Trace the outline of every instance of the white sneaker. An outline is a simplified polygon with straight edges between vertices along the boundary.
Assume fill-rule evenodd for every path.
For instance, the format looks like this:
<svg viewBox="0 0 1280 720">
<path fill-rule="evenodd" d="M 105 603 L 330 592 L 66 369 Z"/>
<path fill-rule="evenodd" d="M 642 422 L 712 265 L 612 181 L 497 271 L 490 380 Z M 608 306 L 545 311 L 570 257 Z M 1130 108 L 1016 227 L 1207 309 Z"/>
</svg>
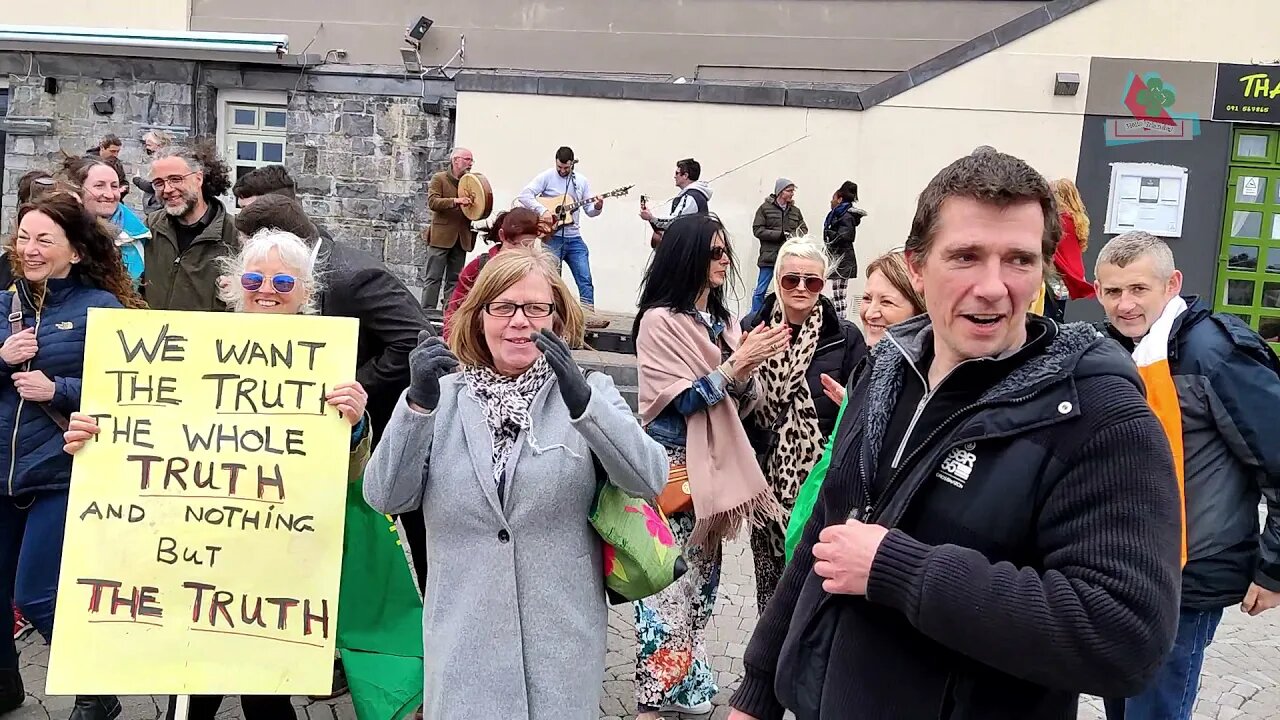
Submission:
<svg viewBox="0 0 1280 720">
<path fill-rule="evenodd" d="M 677 712 L 690 715 L 705 715 L 709 714 L 713 711 L 714 707 L 711 701 L 705 701 L 694 706 L 685 706 L 678 704 L 671 704 L 663 706 L 663 712 Z"/>
</svg>

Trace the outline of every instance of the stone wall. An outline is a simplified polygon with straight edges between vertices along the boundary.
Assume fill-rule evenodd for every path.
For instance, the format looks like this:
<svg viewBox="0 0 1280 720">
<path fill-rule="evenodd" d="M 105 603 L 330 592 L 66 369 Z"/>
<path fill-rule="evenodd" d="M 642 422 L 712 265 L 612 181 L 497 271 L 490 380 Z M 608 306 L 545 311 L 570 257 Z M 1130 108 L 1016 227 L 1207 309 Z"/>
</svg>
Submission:
<svg viewBox="0 0 1280 720">
<path fill-rule="evenodd" d="M 7 231 L 14 215 L 18 179 L 29 170 L 42 169 L 53 171 L 60 165 L 63 153 L 78 155 L 95 146 L 105 134 L 114 133 L 123 140 L 123 148 L 120 157 L 130 178 L 145 172 L 145 157 L 141 137 L 147 129 L 164 128 L 180 136 L 188 133 L 191 126 L 193 95 L 189 84 L 131 79 L 101 79 L 89 77 L 58 77 L 58 93 L 50 94 L 44 91 L 44 78 L 38 74 L 9 75 L 9 117 L 52 118 L 54 134 L 42 136 L 8 134 L 5 146 L 6 157 L 3 199 L 0 203 L 0 216 Z M 114 98 L 114 113 L 106 116 L 93 112 L 92 101 L 107 97 Z M 141 191 L 132 187 L 124 202 L 137 210 L 141 205 Z"/>
<path fill-rule="evenodd" d="M 420 237 L 430 218 L 426 205 L 427 185 L 431 174 L 446 167 L 453 133 L 449 117 L 423 112 L 418 97 L 395 97 L 311 92 L 294 96 L 289 106 L 285 163 L 297 180 L 300 197 L 309 214 L 332 232 L 336 240 L 365 249 L 383 261 L 412 288 L 422 286 L 426 247 Z"/>
</svg>

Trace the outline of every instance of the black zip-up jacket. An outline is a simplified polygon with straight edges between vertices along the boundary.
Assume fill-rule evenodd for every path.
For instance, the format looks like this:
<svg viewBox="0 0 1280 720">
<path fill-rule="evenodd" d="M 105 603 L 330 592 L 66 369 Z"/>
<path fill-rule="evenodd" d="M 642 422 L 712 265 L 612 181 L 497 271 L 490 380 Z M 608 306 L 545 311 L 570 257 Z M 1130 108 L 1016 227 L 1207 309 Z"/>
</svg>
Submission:
<svg viewBox="0 0 1280 720">
<path fill-rule="evenodd" d="M 821 375 L 826 373 L 842 385 L 847 385 L 855 369 L 868 352 L 861 332 L 852 322 L 839 316 L 831 300 L 821 295 L 818 300 L 822 306 L 823 322 L 814 356 L 806 372 L 806 380 L 818 419 L 823 441 L 830 436 L 839 413 L 839 407 L 826 396 L 821 383 Z M 772 315 L 777 299 L 776 294 L 770 294 L 764 299 L 760 312 L 746 317 L 741 324 L 744 331 L 752 330 Z"/>
<path fill-rule="evenodd" d="M 356 355 L 356 377 L 369 395 L 367 409 L 372 420 L 374 439 L 379 439 L 403 390 L 407 388 L 410 381 L 408 355 L 417 345 L 418 332 L 430 328 L 420 304 L 404 284 L 385 265 L 361 250 L 335 242 L 322 231 L 318 261 L 319 272 L 323 283 L 319 303 L 321 315 L 357 318 L 360 322 Z"/>
<path fill-rule="evenodd" d="M 1037 317 L 1027 321 L 1032 348 L 1000 361 L 1007 371 L 976 399 L 925 430 L 878 501 L 865 502 L 879 463 L 890 460 L 902 439 L 885 437 L 906 377 L 933 339 L 927 315 L 896 326 L 876 348 L 853 389 L 814 515 L 745 653 L 745 678 L 731 702 L 734 707 L 762 720 L 778 720 L 789 707 L 799 720 L 858 718 L 905 720 L 1075 720 L 1079 692 L 1113 697 L 1137 694 L 1155 673 L 1173 643 L 1178 613 L 1180 511 L 1169 444 L 1145 401 L 1136 368 L 1121 348 L 1084 324 L 1061 326 Z M 827 594 L 813 569 L 812 548 L 823 527 L 844 522 L 856 511 L 861 518 L 891 528 L 876 553 L 865 597 Z"/>
</svg>

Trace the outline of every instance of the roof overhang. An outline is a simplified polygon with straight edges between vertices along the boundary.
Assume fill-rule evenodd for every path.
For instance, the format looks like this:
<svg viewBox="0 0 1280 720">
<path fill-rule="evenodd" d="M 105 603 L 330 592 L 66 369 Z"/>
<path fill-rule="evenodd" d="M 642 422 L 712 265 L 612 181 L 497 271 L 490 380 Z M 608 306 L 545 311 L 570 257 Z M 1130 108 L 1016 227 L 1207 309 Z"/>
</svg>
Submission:
<svg viewBox="0 0 1280 720">
<path fill-rule="evenodd" d="M 276 65 L 314 65 L 321 61 L 317 55 L 289 55 L 289 36 L 281 34 L 271 34 L 64 27 L 9 25 L 0 25 L 0 50 L 105 55 L 150 56 L 156 58 L 242 62 Z"/>
</svg>

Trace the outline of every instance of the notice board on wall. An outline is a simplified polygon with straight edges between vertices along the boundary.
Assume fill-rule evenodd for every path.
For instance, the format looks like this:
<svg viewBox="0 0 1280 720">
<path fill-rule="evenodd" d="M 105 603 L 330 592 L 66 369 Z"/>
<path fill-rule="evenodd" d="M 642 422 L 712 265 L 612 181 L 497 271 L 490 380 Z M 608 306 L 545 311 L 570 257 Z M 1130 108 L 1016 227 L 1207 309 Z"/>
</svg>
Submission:
<svg viewBox="0 0 1280 720">
<path fill-rule="evenodd" d="M 1105 228 L 1107 234 L 1118 234 L 1136 230 L 1143 230 L 1160 237 L 1181 237 L 1186 199 L 1188 170 L 1183 167 L 1150 163 L 1113 163 L 1112 169 Z"/>
<path fill-rule="evenodd" d="M 101 433 L 75 457 L 46 692 L 50 694 L 328 694 L 332 682 L 351 427 L 324 399 L 329 389 L 354 378 L 357 323 L 355 319 L 273 315 L 92 309 L 88 318 L 81 411 L 97 418 Z"/>
</svg>

